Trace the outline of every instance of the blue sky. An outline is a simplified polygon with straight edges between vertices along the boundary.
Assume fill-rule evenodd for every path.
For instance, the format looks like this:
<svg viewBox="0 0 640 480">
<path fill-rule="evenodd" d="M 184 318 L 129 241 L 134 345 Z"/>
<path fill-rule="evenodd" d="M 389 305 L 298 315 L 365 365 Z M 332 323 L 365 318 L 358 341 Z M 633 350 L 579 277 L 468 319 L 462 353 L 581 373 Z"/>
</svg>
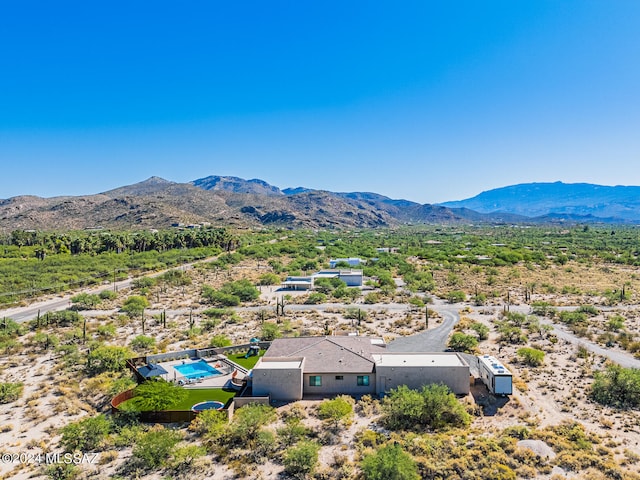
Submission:
<svg viewBox="0 0 640 480">
<path fill-rule="evenodd" d="M 489 189 L 517 183 L 556 181 L 640 185 L 640 1 L 551 1 L 263 2 L 85 2 L 20 1 L 0 3 L 0 199 L 22 194 L 46 196 L 92 194 L 140 181 L 154 175 L 182 183 L 213 174 L 260 178 L 282 188 L 300 186 L 338 191 L 373 191 L 393 197 L 429 203 L 466 198 Z"/>
</svg>

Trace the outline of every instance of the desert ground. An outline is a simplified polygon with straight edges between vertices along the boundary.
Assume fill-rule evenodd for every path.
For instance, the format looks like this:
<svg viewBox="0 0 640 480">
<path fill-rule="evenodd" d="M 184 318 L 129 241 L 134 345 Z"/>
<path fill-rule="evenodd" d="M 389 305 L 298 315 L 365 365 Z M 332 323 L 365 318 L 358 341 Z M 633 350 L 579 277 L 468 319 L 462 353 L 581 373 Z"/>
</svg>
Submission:
<svg viewBox="0 0 640 480">
<path fill-rule="evenodd" d="M 474 414 L 471 431 L 487 436 L 512 426 L 542 428 L 568 422 L 580 422 L 629 473 L 640 469 L 640 414 L 636 410 L 620 411 L 598 405 L 588 398 L 588 389 L 594 372 L 613 359 L 637 368 L 640 360 L 616 345 L 605 348 L 598 341 L 598 335 L 606 332 L 606 320 L 615 313 L 624 316 L 626 332 L 640 333 L 640 311 L 632 304 L 608 306 L 592 294 L 604 285 L 617 285 L 622 278 L 633 284 L 639 283 L 635 270 L 610 264 L 605 267 L 571 265 L 535 272 L 517 267 L 501 268 L 489 287 L 476 271 L 457 272 L 460 288 L 471 290 L 479 284 L 487 292 L 508 288 L 512 291 L 507 305 L 502 297 L 489 295 L 484 305 L 463 302 L 452 305 L 434 295 L 430 308 L 429 331 L 438 328 L 444 320 L 446 312 L 454 311 L 458 324 L 453 328 L 464 330 L 468 322 L 481 322 L 490 328 L 489 339 L 480 342 L 477 352 L 496 355 L 514 374 L 514 394 L 508 398 L 494 397 L 481 385 L 473 385 L 470 396 L 461 399 Z M 189 318 L 198 327 L 204 324 L 203 310 L 209 308 L 200 296 L 201 285 L 219 286 L 226 281 L 244 278 L 254 281 L 269 268 L 254 261 L 244 261 L 224 273 L 196 267 L 187 270 L 192 282 L 189 286 L 150 289 L 145 334 L 156 339 L 152 353 L 208 346 L 213 335 L 225 335 L 234 344 L 242 344 L 260 333 L 262 322 L 276 322 L 275 300 L 286 298 L 285 315 L 277 319 L 281 334 L 310 336 L 339 331 L 357 331 L 361 334 L 383 337 L 389 343 L 395 338 L 425 333 L 424 310 L 405 303 L 408 295 L 401 286 L 377 304 L 362 304 L 362 297 L 347 305 L 336 303 L 305 306 L 306 292 L 283 292 L 276 286 L 262 286 L 259 300 L 235 309 L 234 317 L 223 321 L 211 330 L 189 328 Z M 79 370 L 66 368 L 61 354 L 52 350 L 43 351 L 30 334 L 26 334 L 23 349 L 3 355 L 0 360 L 1 382 L 23 382 L 25 390 L 17 401 L 0 406 L 0 445 L 5 456 L 0 467 L 2 478 L 46 478 L 46 466 L 34 456 L 59 450 L 60 428 L 72 421 L 108 411 L 110 397 L 104 390 L 110 379 L 103 377 L 89 378 Z M 521 285 L 535 284 L 531 301 L 546 301 L 559 308 L 571 309 L 584 304 L 597 304 L 600 312 L 593 322 L 588 337 L 575 335 L 553 320 L 540 318 L 553 329 L 529 337 L 529 344 L 545 352 L 544 364 L 537 367 L 524 366 L 516 353 L 520 345 L 500 344 L 496 324 L 506 309 L 529 314 L 532 308 L 524 302 Z M 115 299 L 101 304 L 100 310 L 82 311 L 90 336 L 103 336 L 112 345 L 125 345 L 142 332 L 141 321 L 121 314 L 122 299 L 135 291 L 123 287 Z M 359 454 L 354 439 L 366 429 L 377 429 L 377 409 L 359 404 L 353 421 L 321 449 L 319 471 L 348 470 Z M 206 456 L 199 460 L 196 470 L 208 478 L 281 478 L 282 466 L 271 461 L 241 473 Z M 127 459 L 131 449 L 113 449 L 99 453 L 92 463 L 81 464 L 81 478 L 110 478 L 118 475 L 119 468 Z M 279 407 L 279 423 L 292 408 L 299 413 L 308 428 L 323 431 L 323 423 L 313 414 L 320 400 L 306 400 Z M 555 466 L 544 475 L 538 474 L 535 478 L 581 478 L 582 474 Z M 359 308 L 367 313 L 361 324 L 345 316 L 348 309 Z M 167 313 L 167 328 L 156 318 L 162 310 Z M 105 334 L 104 325 L 113 325 L 112 334 Z M 165 478 L 156 472 L 143 478 Z M 278 429 L 277 421 L 268 428 Z M 518 478 L 531 478 L 523 472 Z"/>
</svg>

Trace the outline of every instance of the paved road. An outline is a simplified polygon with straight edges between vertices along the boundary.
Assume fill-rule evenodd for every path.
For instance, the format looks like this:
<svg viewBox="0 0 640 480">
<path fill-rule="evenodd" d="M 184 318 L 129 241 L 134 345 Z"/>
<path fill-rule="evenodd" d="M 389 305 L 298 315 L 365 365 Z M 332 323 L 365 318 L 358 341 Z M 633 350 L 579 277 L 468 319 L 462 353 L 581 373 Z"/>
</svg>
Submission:
<svg viewBox="0 0 640 480">
<path fill-rule="evenodd" d="M 428 307 L 439 313 L 444 320 L 439 326 L 414 335 L 398 338 L 390 342 L 387 346 L 387 350 L 395 352 L 439 352 L 445 350 L 449 334 L 459 319 L 458 311 L 461 306 L 449 305 L 445 305 L 442 303 L 437 303 Z"/>
<path fill-rule="evenodd" d="M 593 353 L 607 358 L 625 368 L 640 368 L 640 360 L 634 357 L 632 354 L 616 350 L 604 348 L 599 345 L 584 338 L 575 335 L 566 329 L 564 325 L 554 323 L 550 320 L 543 317 L 538 317 L 541 323 L 553 326 L 553 332 L 558 338 L 577 346 L 582 346 Z M 511 306 L 511 311 L 516 311 L 527 314 L 531 313 L 528 305 Z M 597 307 L 602 311 L 612 311 L 615 307 Z M 558 310 L 574 310 L 578 307 L 559 307 Z M 496 313 L 501 307 L 496 307 Z"/>
<path fill-rule="evenodd" d="M 71 304 L 71 298 L 81 292 L 92 294 L 98 294 L 105 290 L 110 290 L 114 289 L 114 283 L 110 283 L 70 292 L 55 298 L 41 301 L 37 301 L 27 306 L 0 310 L 0 318 L 5 317 L 10 318 L 17 322 L 24 322 L 36 318 L 39 311 L 42 316 L 48 312 L 60 311 L 68 308 Z M 136 278 L 142 278 L 142 276 L 134 278 L 129 278 L 115 283 L 115 289 L 119 290 L 132 287 L 130 286 Z M 144 276 L 151 277 L 157 277 L 169 270 L 182 269 L 189 269 L 194 263 L 179 266 L 174 268 L 152 273 Z M 195 263 L 200 263 L 211 259 L 197 261 Z"/>
</svg>

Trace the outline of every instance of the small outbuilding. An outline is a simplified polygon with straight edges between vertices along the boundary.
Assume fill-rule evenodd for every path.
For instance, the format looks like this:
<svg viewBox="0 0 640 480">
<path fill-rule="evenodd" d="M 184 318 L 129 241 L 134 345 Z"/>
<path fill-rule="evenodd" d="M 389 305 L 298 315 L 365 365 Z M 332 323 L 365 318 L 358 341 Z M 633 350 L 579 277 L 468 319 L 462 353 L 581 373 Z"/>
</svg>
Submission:
<svg viewBox="0 0 640 480">
<path fill-rule="evenodd" d="M 510 395 L 513 393 L 512 382 L 512 374 L 503 364 L 494 357 L 489 355 L 483 355 L 478 357 L 478 364 L 480 377 L 491 393 L 498 395 Z"/>
</svg>

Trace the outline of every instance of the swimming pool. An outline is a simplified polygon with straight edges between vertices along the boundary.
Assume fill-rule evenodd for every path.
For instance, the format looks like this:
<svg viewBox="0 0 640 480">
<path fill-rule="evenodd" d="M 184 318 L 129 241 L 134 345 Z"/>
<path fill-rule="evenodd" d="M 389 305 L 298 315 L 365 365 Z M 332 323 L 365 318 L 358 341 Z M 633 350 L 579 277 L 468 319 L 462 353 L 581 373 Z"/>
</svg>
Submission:
<svg viewBox="0 0 640 480">
<path fill-rule="evenodd" d="M 207 363 L 205 360 L 200 360 L 195 362 L 178 365 L 173 366 L 180 374 L 188 379 L 198 378 L 205 377 L 209 377 L 217 375 L 221 375 L 221 372 Z"/>
<path fill-rule="evenodd" d="M 206 402 L 201 402 L 192 406 L 192 411 L 198 412 L 210 409 L 221 410 L 224 408 L 225 404 L 219 401 L 204 401 Z"/>
</svg>

